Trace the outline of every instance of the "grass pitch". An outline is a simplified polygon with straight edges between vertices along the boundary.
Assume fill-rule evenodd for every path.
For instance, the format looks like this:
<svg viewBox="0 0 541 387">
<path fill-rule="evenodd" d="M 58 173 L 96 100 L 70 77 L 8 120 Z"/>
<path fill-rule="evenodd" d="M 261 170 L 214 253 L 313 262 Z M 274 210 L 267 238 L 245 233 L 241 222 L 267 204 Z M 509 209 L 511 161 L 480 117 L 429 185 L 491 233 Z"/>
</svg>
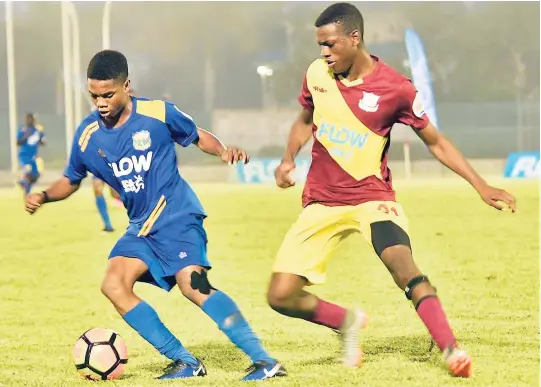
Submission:
<svg viewBox="0 0 541 387">
<path fill-rule="evenodd" d="M 414 310 L 375 255 L 358 235 L 350 235 L 331 262 L 327 284 L 311 290 L 331 302 L 364 307 L 370 315 L 369 327 L 364 331 L 365 364 L 358 370 L 344 369 L 336 359 L 340 343 L 330 330 L 276 314 L 266 305 L 265 293 L 274 256 L 285 233 L 300 211 L 300 187 L 285 192 L 273 187 L 209 185 L 195 186 L 208 213 L 209 255 L 214 266 L 210 276 L 212 284 L 233 297 L 269 350 L 286 365 L 290 377 L 269 381 L 274 386 L 371 386 L 375 387 L 462 386 L 537 386 L 539 382 L 539 192 L 537 182 L 499 181 L 517 196 L 519 209 L 516 214 L 496 212 L 480 201 L 476 193 L 464 183 L 452 180 L 396 185 L 398 196 L 409 218 L 415 259 L 437 288 L 458 339 L 473 357 L 474 377 L 470 380 L 452 379 L 440 366 L 440 356 L 436 349 L 429 353 L 429 336 Z M 101 235 L 101 226 L 91 191 L 85 187 L 66 202 L 47 205 L 33 217 L 24 213 L 20 191 L 0 190 L 0 212 L 2 219 L 0 238 L 0 386 L 88 386 L 90 382 L 80 380 L 72 363 L 71 350 L 78 336 L 89 328 L 100 326 L 117 330 L 127 341 L 130 357 L 126 373 L 121 380 L 107 383 L 112 386 L 236 386 L 250 360 L 233 346 L 206 315 L 182 297 L 176 288 L 169 294 L 147 285 L 137 284 L 136 292 L 155 307 L 164 322 L 195 355 L 203 359 L 209 372 L 209 377 L 173 382 L 154 381 L 167 362 L 123 322 L 99 290 L 107 255 L 128 221 L 123 210 L 110 206 L 111 217 L 118 231 L 111 235 Z"/>
</svg>

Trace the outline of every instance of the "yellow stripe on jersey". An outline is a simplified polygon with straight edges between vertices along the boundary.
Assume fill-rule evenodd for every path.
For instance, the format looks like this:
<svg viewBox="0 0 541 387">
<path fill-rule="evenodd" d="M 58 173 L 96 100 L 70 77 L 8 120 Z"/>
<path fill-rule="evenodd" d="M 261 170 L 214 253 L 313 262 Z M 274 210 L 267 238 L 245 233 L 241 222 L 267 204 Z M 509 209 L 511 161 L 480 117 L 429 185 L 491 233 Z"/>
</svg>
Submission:
<svg viewBox="0 0 541 387">
<path fill-rule="evenodd" d="M 373 175 L 381 179 L 381 156 L 388 139 L 373 132 L 359 120 L 351 110 L 341 93 L 334 77 L 324 60 L 315 60 L 307 71 L 307 83 L 312 95 L 314 103 L 314 111 L 313 120 L 317 127 L 316 138 L 327 150 L 332 158 L 349 174 L 357 180 Z M 313 91 L 315 86 L 324 92 Z"/>
<path fill-rule="evenodd" d="M 89 141 L 90 137 L 93 133 L 99 129 L 99 125 L 97 121 L 94 122 L 86 126 L 81 135 L 78 142 L 82 152 L 84 152 L 85 151 Z"/>
<path fill-rule="evenodd" d="M 38 131 L 43 132 L 44 130 L 44 126 L 40 124 L 36 124 L 35 127 Z"/>
<path fill-rule="evenodd" d="M 155 100 L 149 101 L 137 100 L 136 111 L 139 114 L 147 116 L 158 120 L 165 123 L 165 113 L 166 111 L 165 106 L 165 102 L 161 100 Z"/>
<path fill-rule="evenodd" d="M 87 135 L 90 129 L 94 128 L 93 127 L 98 125 L 98 123 L 99 122 L 95 121 L 86 126 L 81 135 L 79 139 L 79 145 L 81 146 Z"/>
<path fill-rule="evenodd" d="M 151 230 L 154 224 L 157 220 L 165 207 L 166 207 L 166 202 L 165 197 L 166 196 L 162 195 L 159 200 L 157 204 L 147 219 L 144 223 L 140 231 L 137 236 L 147 236 Z"/>
<path fill-rule="evenodd" d="M 88 145 L 91 135 L 99 129 L 99 125 L 97 125 L 90 130 L 89 131 L 86 137 L 81 146 L 81 150 L 83 153 L 86 149 Z"/>
</svg>

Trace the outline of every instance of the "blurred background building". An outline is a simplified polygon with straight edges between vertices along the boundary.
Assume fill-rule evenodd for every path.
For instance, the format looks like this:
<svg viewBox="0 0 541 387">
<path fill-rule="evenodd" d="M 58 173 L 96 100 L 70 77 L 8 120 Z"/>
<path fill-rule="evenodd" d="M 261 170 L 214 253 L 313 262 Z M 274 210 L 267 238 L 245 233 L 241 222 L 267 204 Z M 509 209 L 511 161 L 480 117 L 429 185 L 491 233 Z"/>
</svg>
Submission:
<svg viewBox="0 0 541 387">
<path fill-rule="evenodd" d="M 296 100 L 306 68 L 319 54 L 313 24 L 318 15 L 330 2 L 114 2 L 110 4 L 110 25 L 111 47 L 124 53 L 129 61 L 132 84 L 138 95 L 155 98 L 165 95 L 193 117 L 199 125 L 215 132 L 227 142 L 247 147 L 254 155 L 280 157 L 290 125 L 299 108 Z M 406 75 L 411 76 L 404 39 L 404 28 L 413 27 L 423 40 L 430 70 L 440 128 L 470 158 L 504 158 L 512 151 L 539 150 L 540 82 L 539 2 L 451 2 L 355 2 L 365 17 L 365 41 L 369 50 Z M 47 133 L 49 144 L 40 151 L 48 168 L 62 168 L 66 159 L 66 140 L 61 6 L 59 2 L 18 2 L 12 2 L 15 61 L 17 114 L 19 124 L 25 112 L 36 112 Z M 91 108 L 86 91 L 86 66 L 93 54 L 102 48 L 104 2 L 73 2 L 80 34 L 81 77 L 72 80 L 74 87 L 80 89 L 80 102 L 85 113 Z M 0 169 L 10 169 L 8 89 L 5 25 L 0 28 L 0 91 Z M 194 148 L 180 153 L 180 163 L 199 164 L 204 156 Z M 431 157 L 421 144 L 411 144 L 412 160 Z M 402 146 L 393 146 L 390 155 L 391 159 L 403 159 Z M 0 7 L 0 20 L 6 24 L 5 8 Z"/>
</svg>

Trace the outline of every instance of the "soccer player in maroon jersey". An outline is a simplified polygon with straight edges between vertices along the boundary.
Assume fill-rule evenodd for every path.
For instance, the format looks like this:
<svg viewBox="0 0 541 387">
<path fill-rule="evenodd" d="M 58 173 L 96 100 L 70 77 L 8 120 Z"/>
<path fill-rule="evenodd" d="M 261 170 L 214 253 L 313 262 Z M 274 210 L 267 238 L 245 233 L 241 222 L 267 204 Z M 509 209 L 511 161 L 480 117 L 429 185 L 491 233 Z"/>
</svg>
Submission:
<svg viewBox="0 0 541 387">
<path fill-rule="evenodd" d="M 424 142 L 435 158 L 469 182 L 488 205 L 501 210 L 504 202 L 515 212 L 515 199 L 509 193 L 489 185 L 475 172 L 455 146 L 430 123 L 411 81 L 368 52 L 363 43 L 363 18 L 357 8 L 347 3 L 336 3 L 324 10 L 315 23 L 322 58 L 314 61 L 307 70 L 299 100 L 302 110 L 292 126 L 284 156 L 275 173 L 277 185 L 285 189 L 296 184 L 289 173 L 295 168 L 294 158 L 305 143 L 313 136 L 312 162 L 302 196 L 303 211 L 287 234 L 277 255 L 268 291 L 268 303 L 275 311 L 290 317 L 299 318 L 334 329 L 341 334 L 343 363 L 354 368 L 361 363 L 362 353 L 359 343 L 359 330 L 365 325 L 366 315 L 358 309 L 347 309 L 320 299 L 303 289 L 308 285 L 324 283 L 329 256 L 348 232 L 357 230 L 373 248 L 389 271 L 397 285 L 413 303 L 419 316 L 442 352 L 444 362 L 453 376 L 469 377 L 471 373 L 471 360 L 468 354 L 459 348 L 434 287 L 413 261 L 408 230 L 408 221 L 401 206 L 395 200 L 390 171 L 386 163 L 392 125 L 400 123 L 410 126 Z"/>
</svg>

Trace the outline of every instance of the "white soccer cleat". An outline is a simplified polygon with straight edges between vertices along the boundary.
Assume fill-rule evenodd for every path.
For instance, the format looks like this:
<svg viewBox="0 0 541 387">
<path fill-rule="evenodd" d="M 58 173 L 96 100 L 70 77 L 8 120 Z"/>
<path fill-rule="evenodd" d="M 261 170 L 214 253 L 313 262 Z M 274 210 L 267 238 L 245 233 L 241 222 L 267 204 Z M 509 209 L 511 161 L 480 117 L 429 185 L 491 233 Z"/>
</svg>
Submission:
<svg viewBox="0 0 541 387">
<path fill-rule="evenodd" d="M 354 321 L 346 328 L 341 328 L 338 332 L 340 336 L 342 344 L 342 355 L 341 359 L 343 364 L 347 367 L 355 368 L 360 366 L 363 356 L 363 352 L 360 343 L 360 330 L 366 327 L 367 323 L 368 317 L 361 309 L 352 309 L 347 312 L 353 314 Z"/>
<path fill-rule="evenodd" d="M 449 372 L 452 376 L 459 377 L 467 378 L 471 377 L 471 365 L 472 361 L 470 356 L 463 350 L 456 348 L 451 348 L 444 351 L 443 356 L 443 362 L 447 369 L 448 368 Z"/>
</svg>

